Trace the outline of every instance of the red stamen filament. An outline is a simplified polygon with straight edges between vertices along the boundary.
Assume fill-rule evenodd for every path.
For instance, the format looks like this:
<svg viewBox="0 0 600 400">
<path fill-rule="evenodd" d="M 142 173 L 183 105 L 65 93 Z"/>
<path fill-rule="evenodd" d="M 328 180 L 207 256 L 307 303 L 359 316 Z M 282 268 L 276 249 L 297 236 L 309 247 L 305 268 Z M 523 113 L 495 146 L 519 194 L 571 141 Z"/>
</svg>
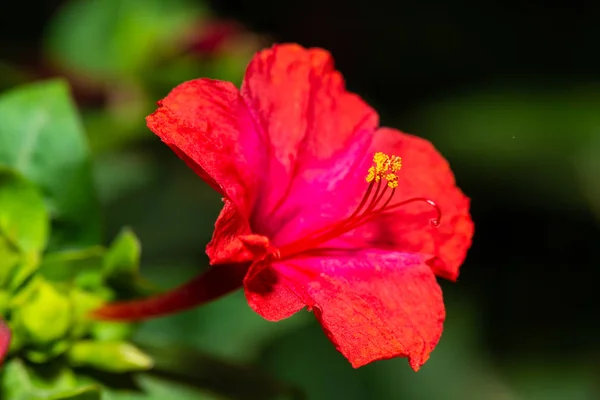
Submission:
<svg viewBox="0 0 600 400">
<path fill-rule="evenodd" d="M 354 212 L 347 218 L 341 221 L 317 230 L 301 239 L 295 241 L 280 247 L 280 256 L 284 258 L 314 249 L 323 244 L 363 225 L 375 217 L 380 216 L 391 211 L 415 202 L 424 202 L 433 207 L 437 214 L 435 218 L 430 218 L 430 224 L 435 227 L 439 226 L 441 219 L 441 210 L 434 201 L 423 197 L 417 197 L 406 200 L 390 205 L 395 193 L 395 188 L 388 191 L 388 185 L 383 185 L 380 179 L 375 190 L 373 193 L 374 181 L 370 183 L 362 200 Z M 388 192 L 390 194 L 381 206 L 377 207 Z"/>
</svg>

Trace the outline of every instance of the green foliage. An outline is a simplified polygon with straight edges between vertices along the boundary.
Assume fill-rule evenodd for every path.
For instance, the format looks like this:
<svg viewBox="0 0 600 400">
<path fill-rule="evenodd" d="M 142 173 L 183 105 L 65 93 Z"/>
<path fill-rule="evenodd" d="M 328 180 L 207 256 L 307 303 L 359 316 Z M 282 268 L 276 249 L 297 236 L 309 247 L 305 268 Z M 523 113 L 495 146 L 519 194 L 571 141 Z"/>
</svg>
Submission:
<svg viewBox="0 0 600 400">
<path fill-rule="evenodd" d="M 106 109 L 86 109 L 84 117 L 92 148 L 104 150 L 138 139 L 149 133 L 144 128 L 144 116 L 151 112 L 156 96 L 148 96 L 149 87 L 145 77 L 148 73 L 174 57 L 178 57 L 183 50 L 181 46 L 187 32 L 191 30 L 202 14 L 196 3 L 188 0 L 75 0 L 65 2 L 49 25 L 46 35 L 45 49 L 48 56 L 61 71 L 94 88 L 93 90 L 105 95 L 110 103 Z"/>
<path fill-rule="evenodd" d="M 6 241 L 14 246 L 20 252 L 27 254 L 39 253 L 44 250 L 47 242 L 49 229 L 47 213 L 43 199 L 36 187 L 25 180 L 9 169 L 0 169 L 0 232 Z"/>
<path fill-rule="evenodd" d="M 141 374 L 136 377 L 136 382 L 141 390 L 139 391 L 107 391 L 102 400 L 162 400 L 166 399 L 189 400 L 225 400 L 228 398 L 215 395 L 215 394 L 163 378 L 150 375 Z"/>
<path fill-rule="evenodd" d="M 23 400 L 71 399 L 76 400 L 162 399 L 173 396 L 182 399 L 218 399 L 204 388 L 229 393 L 235 398 L 267 399 L 290 393 L 289 387 L 236 366 L 224 363 L 183 346 L 163 348 L 150 346 L 150 351 L 130 342 L 135 330 L 132 324 L 98 321 L 90 318 L 90 312 L 108 301 L 152 294 L 156 290 L 142 279 L 139 271 L 141 252 L 140 241 L 130 229 L 124 229 L 107 248 L 99 244 L 97 204 L 89 171 L 90 159 L 65 85 L 60 82 L 49 82 L 16 89 L 0 97 L 0 116 L 10 114 L 6 126 L 0 128 L 0 141 L 5 145 L 0 150 L 0 314 L 12 333 L 10 350 L 0 376 L 0 398 Z M 202 339 L 207 347 L 226 342 L 219 333 L 223 329 L 254 334 L 254 345 L 245 348 L 229 344 L 223 348 L 230 354 L 256 355 L 271 325 L 246 308 L 243 319 L 232 317 L 224 326 L 214 325 Z M 233 380 L 246 389 L 232 393 L 225 383 Z M 40 119 L 31 131 L 20 118 Z M 130 387 L 118 389 L 122 380 L 131 381 Z M 209 309 L 208 317 L 212 318 L 223 311 Z M 71 187 L 79 185 L 79 189 L 65 192 L 61 184 Z M 152 374 L 139 375 L 139 371 L 148 371 Z"/>
<path fill-rule="evenodd" d="M 73 281 L 84 272 L 89 272 L 93 275 L 99 275 L 105 252 L 105 248 L 101 246 L 94 246 L 85 248 L 72 250 L 64 250 L 46 254 L 40 267 L 40 272 L 46 279 L 54 281 Z"/>
<path fill-rule="evenodd" d="M 67 68 L 82 73 L 88 73 L 105 78 L 109 77 L 121 79 L 125 76 L 132 76 L 140 73 L 149 65 L 164 57 L 176 49 L 173 45 L 184 30 L 200 16 L 200 12 L 190 0 L 77 0 L 66 3 L 52 22 L 47 36 L 48 40 L 47 47 L 50 57 Z"/>
<path fill-rule="evenodd" d="M 102 98 L 106 104 L 102 107 L 83 105 L 83 117 L 92 149 L 98 152 L 110 151 L 134 141 L 152 137 L 144 127 L 144 117 L 152 112 L 157 98 L 164 96 L 172 87 L 184 81 L 200 77 L 208 77 L 240 82 L 245 66 L 253 52 L 258 48 L 258 40 L 248 32 L 240 33 L 225 49 L 206 52 L 194 50 L 193 43 L 206 34 L 206 27 L 217 20 L 201 2 L 189 0 L 73 0 L 64 2 L 51 21 L 44 36 L 44 49 L 54 68 L 60 73 L 72 78 L 85 96 Z"/>
<path fill-rule="evenodd" d="M 52 247 L 59 247 L 71 245 L 86 245 L 97 243 L 100 239 L 99 209 L 92 181 L 90 157 L 80 122 L 70 97 L 67 85 L 61 81 L 50 81 L 24 86 L 4 93 L 0 98 L 0 164 L 13 169 L 38 186 L 45 197 L 54 227 L 51 243 Z"/>
<path fill-rule="evenodd" d="M 103 341 L 83 340 L 73 344 L 68 352 L 69 363 L 73 366 L 88 366 L 111 372 L 126 372 L 143 370 L 151 368 L 153 364 L 152 359 L 130 343 L 119 341 Z"/>
<path fill-rule="evenodd" d="M 44 376 L 37 374 L 30 369 L 19 359 L 14 359 L 8 363 L 3 369 L 0 384 L 0 388 L 4 398 L 12 400 L 100 400 L 101 396 L 100 387 L 88 384 L 79 384 L 72 372 L 66 369 L 57 369 Z"/>
<path fill-rule="evenodd" d="M 33 346 L 45 346 L 57 341 L 66 336 L 72 323 L 72 308 L 68 298 L 53 285 L 40 279 L 34 279 L 28 286 L 13 298 L 11 320 L 10 320 L 13 330 L 13 334 L 24 337 Z"/>
<path fill-rule="evenodd" d="M 139 267 L 141 252 L 141 245 L 138 239 L 132 231 L 128 229 L 124 229 L 114 241 L 106 253 L 103 260 L 103 274 L 104 278 L 109 285 L 124 294 L 124 296 L 146 295 L 150 294 L 156 289 L 142 279 L 139 273 Z"/>
<path fill-rule="evenodd" d="M 13 171 L 0 167 L 0 286 L 12 291 L 21 285 L 33 272 L 36 267 L 41 253 L 44 249 L 48 240 L 49 228 L 48 214 L 42 196 L 35 186 Z"/>
<path fill-rule="evenodd" d="M 2 371 L 0 386 L 2 398 L 30 400 L 43 399 L 100 399 L 102 386 L 90 384 L 91 380 L 74 372 L 73 367 L 85 366 L 104 371 L 136 371 L 150 369 L 152 360 L 127 340 L 133 331 L 125 323 L 118 329 L 113 325 L 89 319 L 90 312 L 105 302 L 119 297 L 110 282 L 116 282 L 125 287 L 136 287 L 128 279 L 136 277 L 140 252 L 139 242 L 130 231 L 109 250 L 99 245 L 99 223 L 98 206 L 92 183 L 89 152 L 65 83 L 55 81 L 22 87 L 0 96 L 0 116 L 5 122 L 0 129 L 0 315 L 12 332 L 8 361 Z M 112 326 L 112 341 L 107 341 L 106 326 Z M 93 242 L 91 248 L 82 246 Z"/>
</svg>

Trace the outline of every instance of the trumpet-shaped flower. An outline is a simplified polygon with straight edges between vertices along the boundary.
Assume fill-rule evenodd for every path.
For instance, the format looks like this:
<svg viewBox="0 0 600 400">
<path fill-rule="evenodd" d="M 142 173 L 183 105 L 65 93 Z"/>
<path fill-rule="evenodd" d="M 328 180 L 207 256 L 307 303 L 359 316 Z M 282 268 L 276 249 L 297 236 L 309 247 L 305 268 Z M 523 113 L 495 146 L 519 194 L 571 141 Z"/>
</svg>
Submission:
<svg viewBox="0 0 600 400">
<path fill-rule="evenodd" d="M 174 312 L 204 303 L 243 286 L 249 306 L 270 322 L 287 318 L 305 307 L 313 312 L 331 341 L 355 368 L 375 360 L 406 356 L 415 371 L 425 362 L 441 336 L 445 310 L 436 275 L 455 281 L 471 241 L 473 226 L 469 213 L 469 201 L 457 187 L 449 164 L 428 141 L 390 128 L 378 128 L 378 114 L 356 95 L 346 91 L 342 75 L 334 69 L 330 53 L 320 49 L 306 49 L 290 43 L 259 52 L 249 65 L 240 91 L 229 82 L 200 79 L 181 84 L 159 103 L 159 109 L 147 118 L 148 127 L 223 198 L 224 205 L 206 250 L 211 262 L 210 270 L 183 286 L 158 297 L 106 306 L 95 313 L 100 318 L 133 320 Z"/>
</svg>

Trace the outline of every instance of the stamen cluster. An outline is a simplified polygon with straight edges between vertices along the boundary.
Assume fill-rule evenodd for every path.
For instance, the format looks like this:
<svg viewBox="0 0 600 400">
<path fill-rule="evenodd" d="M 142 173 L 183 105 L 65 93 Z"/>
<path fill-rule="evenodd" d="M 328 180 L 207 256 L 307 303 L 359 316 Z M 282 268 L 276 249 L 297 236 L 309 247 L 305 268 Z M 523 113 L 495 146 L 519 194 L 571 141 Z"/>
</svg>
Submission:
<svg viewBox="0 0 600 400">
<path fill-rule="evenodd" d="M 393 155 L 390 156 L 382 152 L 376 152 L 373 158 L 373 161 L 375 165 L 369 168 L 366 180 L 369 184 L 373 181 L 378 182 L 383 178 L 387 183 L 388 187 L 394 189 L 398 187 L 398 177 L 396 173 L 402 168 L 402 161 L 401 157 Z"/>
</svg>

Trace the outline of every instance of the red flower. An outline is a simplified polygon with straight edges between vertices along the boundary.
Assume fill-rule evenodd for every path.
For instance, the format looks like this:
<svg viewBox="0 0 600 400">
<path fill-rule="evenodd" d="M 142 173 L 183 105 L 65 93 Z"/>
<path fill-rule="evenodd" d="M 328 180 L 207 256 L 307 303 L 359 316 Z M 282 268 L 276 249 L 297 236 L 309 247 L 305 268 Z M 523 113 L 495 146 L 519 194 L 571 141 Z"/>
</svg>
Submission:
<svg viewBox="0 0 600 400">
<path fill-rule="evenodd" d="M 305 49 L 297 45 L 279 45 L 256 54 L 248 67 L 241 91 L 228 82 L 199 79 L 181 84 L 159 103 L 159 109 L 147 118 L 148 126 L 203 179 L 223 196 L 224 205 L 207 249 L 212 268 L 183 287 L 156 298 L 107 306 L 95 313 L 100 318 L 133 320 L 173 312 L 209 301 L 243 285 L 249 305 L 264 318 L 276 322 L 306 307 L 312 310 L 335 347 L 356 367 L 381 359 L 406 356 L 415 371 L 425 362 L 440 338 L 445 313 L 441 291 L 434 274 L 454 280 L 471 242 L 473 227 L 468 211 L 469 201 L 457 187 L 447 162 L 428 141 L 387 128 L 378 128 L 378 115 L 356 95 L 346 91 L 341 74 L 335 70 L 329 53 L 320 49 Z"/>
<path fill-rule="evenodd" d="M 0 365 L 1 365 L 4 357 L 8 351 L 10 345 L 11 337 L 11 332 L 9 328 L 4 321 L 0 318 Z"/>
</svg>

